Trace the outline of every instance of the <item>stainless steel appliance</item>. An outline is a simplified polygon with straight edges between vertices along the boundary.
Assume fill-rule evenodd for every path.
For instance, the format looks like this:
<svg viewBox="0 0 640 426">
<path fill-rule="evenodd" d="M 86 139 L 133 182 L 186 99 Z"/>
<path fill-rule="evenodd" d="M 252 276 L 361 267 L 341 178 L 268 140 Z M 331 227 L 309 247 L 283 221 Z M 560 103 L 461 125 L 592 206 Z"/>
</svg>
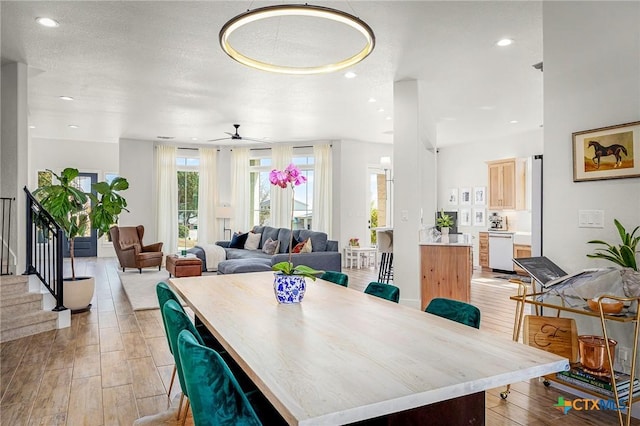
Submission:
<svg viewBox="0 0 640 426">
<path fill-rule="evenodd" d="M 498 215 L 496 212 L 493 212 L 491 216 L 488 219 L 490 226 L 489 231 L 494 230 L 502 230 L 506 231 L 508 228 L 507 221 L 507 217 Z"/>
<path fill-rule="evenodd" d="M 489 231 L 489 268 L 513 272 L 513 242 L 514 234 L 507 232 L 493 232 Z"/>
</svg>

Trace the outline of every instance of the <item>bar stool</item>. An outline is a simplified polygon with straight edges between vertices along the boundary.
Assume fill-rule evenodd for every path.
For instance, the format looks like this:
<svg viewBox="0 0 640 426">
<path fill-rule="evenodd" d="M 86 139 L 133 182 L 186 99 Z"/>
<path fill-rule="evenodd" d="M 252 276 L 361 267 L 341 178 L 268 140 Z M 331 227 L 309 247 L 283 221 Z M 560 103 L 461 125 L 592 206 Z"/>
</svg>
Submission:
<svg viewBox="0 0 640 426">
<path fill-rule="evenodd" d="M 378 250 L 381 254 L 380 268 L 377 282 L 385 283 L 389 283 L 389 281 L 393 281 L 393 229 L 382 229 L 380 230 L 376 230 L 377 238 Z"/>
</svg>

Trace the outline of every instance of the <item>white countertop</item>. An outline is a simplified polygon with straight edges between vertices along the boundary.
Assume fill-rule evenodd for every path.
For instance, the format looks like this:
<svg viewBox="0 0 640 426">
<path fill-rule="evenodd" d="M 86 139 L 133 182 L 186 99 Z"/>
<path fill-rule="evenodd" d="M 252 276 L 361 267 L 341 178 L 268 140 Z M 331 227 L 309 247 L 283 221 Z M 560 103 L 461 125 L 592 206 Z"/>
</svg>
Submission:
<svg viewBox="0 0 640 426">
<path fill-rule="evenodd" d="M 433 241 L 422 241 L 418 244 L 423 245 L 445 245 L 468 246 L 472 246 L 472 239 L 470 235 L 466 234 L 451 234 L 447 236 L 442 236 L 437 239 Z"/>
</svg>

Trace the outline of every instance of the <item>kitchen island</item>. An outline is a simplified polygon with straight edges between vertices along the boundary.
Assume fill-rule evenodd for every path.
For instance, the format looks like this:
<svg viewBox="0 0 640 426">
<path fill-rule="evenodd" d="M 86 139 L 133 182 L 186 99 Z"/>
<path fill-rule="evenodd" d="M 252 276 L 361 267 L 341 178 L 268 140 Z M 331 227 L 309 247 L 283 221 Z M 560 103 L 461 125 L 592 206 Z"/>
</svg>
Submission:
<svg viewBox="0 0 640 426">
<path fill-rule="evenodd" d="M 432 242 L 420 242 L 421 283 L 421 309 L 424 310 L 431 300 L 438 297 L 460 300 L 468 303 L 470 299 L 470 286 L 473 267 L 472 256 L 472 247 L 470 236 L 462 234 L 455 234 L 447 236 L 443 236 Z"/>
</svg>

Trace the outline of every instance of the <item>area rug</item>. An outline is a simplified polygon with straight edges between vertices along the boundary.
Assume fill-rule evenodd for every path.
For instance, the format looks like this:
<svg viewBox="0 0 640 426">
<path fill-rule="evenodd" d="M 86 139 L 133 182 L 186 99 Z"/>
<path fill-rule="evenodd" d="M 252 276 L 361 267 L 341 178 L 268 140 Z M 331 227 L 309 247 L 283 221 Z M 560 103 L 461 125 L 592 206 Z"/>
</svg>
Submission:
<svg viewBox="0 0 640 426">
<path fill-rule="evenodd" d="M 134 311 L 154 309 L 159 309 L 156 291 L 156 286 L 160 281 L 168 282 L 169 274 L 166 270 L 159 271 L 155 270 L 143 270 L 141 274 L 136 270 L 131 269 L 124 272 L 118 271 L 121 283 Z"/>
</svg>

